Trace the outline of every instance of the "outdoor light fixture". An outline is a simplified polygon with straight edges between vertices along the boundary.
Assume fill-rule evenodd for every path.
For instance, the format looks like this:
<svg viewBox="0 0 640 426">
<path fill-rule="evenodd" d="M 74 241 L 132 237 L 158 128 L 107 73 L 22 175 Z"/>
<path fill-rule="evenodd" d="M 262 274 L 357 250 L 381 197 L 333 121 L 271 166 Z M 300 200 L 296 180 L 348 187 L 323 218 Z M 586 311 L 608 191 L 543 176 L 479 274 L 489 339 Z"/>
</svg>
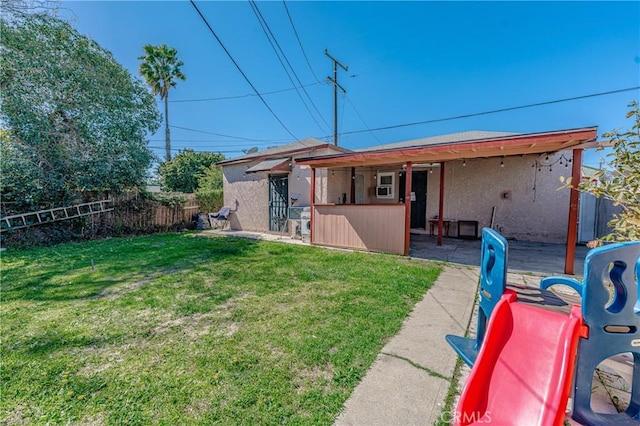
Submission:
<svg viewBox="0 0 640 426">
<path fill-rule="evenodd" d="M 505 159 L 501 158 L 500 165 L 500 167 L 504 168 L 504 160 Z"/>
<path fill-rule="evenodd" d="M 466 159 L 463 159 L 463 161 L 462 166 L 465 167 L 466 167 Z"/>
<path fill-rule="evenodd" d="M 548 168 L 551 173 L 554 165 L 559 164 L 560 166 L 564 165 L 567 169 L 570 162 L 571 164 L 572 159 L 567 157 L 563 154 L 561 154 L 560 158 L 559 158 L 552 162 L 548 164 L 544 164 L 537 160 L 534 161 L 533 167 L 540 171 L 544 168 Z M 546 159 L 548 160 L 550 156 L 546 155 Z"/>
</svg>

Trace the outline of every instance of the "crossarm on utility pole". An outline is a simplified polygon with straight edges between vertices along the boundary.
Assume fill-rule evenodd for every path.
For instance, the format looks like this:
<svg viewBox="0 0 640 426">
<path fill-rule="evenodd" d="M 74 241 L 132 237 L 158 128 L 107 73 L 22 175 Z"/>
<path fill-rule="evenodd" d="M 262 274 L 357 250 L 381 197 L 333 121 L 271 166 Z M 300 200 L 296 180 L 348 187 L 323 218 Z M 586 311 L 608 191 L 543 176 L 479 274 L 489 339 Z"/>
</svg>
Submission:
<svg viewBox="0 0 640 426">
<path fill-rule="evenodd" d="M 333 83 L 334 91 L 334 145 L 338 147 L 338 110 L 337 91 L 338 87 L 346 94 L 346 90 L 338 83 L 338 66 L 340 66 L 343 70 L 348 71 L 348 66 L 343 65 L 339 61 L 329 54 L 325 48 L 325 55 L 329 57 L 333 62 L 333 71 L 334 75 L 333 78 L 327 76 L 327 79 Z"/>
</svg>

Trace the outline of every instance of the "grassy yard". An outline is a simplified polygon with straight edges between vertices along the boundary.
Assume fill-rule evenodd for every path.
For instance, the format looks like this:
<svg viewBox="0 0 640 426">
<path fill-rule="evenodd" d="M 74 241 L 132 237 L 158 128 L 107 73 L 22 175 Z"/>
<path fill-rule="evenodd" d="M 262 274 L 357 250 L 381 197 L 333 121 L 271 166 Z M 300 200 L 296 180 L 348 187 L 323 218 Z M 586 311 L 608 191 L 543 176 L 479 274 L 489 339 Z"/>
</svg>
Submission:
<svg viewBox="0 0 640 426">
<path fill-rule="evenodd" d="M 392 256 L 352 253 L 239 239 L 201 237 L 193 234 L 172 234 L 71 244 L 2 254 L 1 330 L 2 335 L 0 417 L 1 424 L 283 424 L 331 424 L 383 345 L 399 330 L 400 324 L 440 273 L 437 265 Z"/>
</svg>

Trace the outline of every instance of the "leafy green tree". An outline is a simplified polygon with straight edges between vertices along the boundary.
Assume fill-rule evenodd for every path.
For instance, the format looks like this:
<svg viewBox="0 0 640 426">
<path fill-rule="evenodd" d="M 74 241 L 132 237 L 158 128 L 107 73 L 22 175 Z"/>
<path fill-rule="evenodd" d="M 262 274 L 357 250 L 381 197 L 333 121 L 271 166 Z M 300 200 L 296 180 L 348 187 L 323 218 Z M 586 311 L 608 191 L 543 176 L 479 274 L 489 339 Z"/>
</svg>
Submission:
<svg viewBox="0 0 640 426">
<path fill-rule="evenodd" d="M 163 44 L 159 46 L 147 45 L 143 47 L 145 54 L 137 59 L 143 60 L 139 67 L 139 71 L 148 84 L 151 88 L 154 95 L 159 95 L 164 100 L 165 118 L 165 157 L 166 161 L 171 160 L 171 150 L 168 105 L 169 89 L 176 86 L 176 80 L 185 80 L 186 77 L 179 68 L 185 64 L 177 58 L 177 50 L 169 47 Z"/>
<path fill-rule="evenodd" d="M 158 171 L 162 179 L 162 185 L 165 190 L 178 192 L 191 193 L 195 192 L 198 187 L 199 179 L 207 174 L 206 170 L 217 162 L 224 160 L 224 156 L 218 153 L 200 152 L 196 152 L 191 149 L 186 149 L 178 153 L 172 160 L 164 162 L 160 165 Z"/>
<path fill-rule="evenodd" d="M 213 164 L 204 170 L 203 174 L 198 178 L 198 188 L 195 193 L 196 195 L 196 199 L 202 212 L 217 212 L 223 205 L 224 200 L 223 187 L 223 176 L 222 167 Z"/>
<path fill-rule="evenodd" d="M 113 58 L 112 54 L 87 37 L 80 34 L 67 23 L 46 14 L 20 14 L 0 19 L 0 44 L 2 59 L 0 70 L 0 87 L 3 93 L 0 108 L 0 124 L 7 131 L 1 140 L 2 164 L 1 192 L 4 202 L 15 203 L 16 210 L 25 211 L 46 204 L 61 205 L 78 198 L 79 193 L 106 191 L 115 192 L 143 184 L 147 170 L 153 162 L 153 155 L 147 146 L 146 137 L 159 127 L 160 117 L 155 101 L 142 82 L 134 78 Z"/>
<path fill-rule="evenodd" d="M 613 232 L 603 238 L 604 240 L 617 241 L 640 240 L 640 110 L 637 100 L 628 104 L 631 109 L 626 118 L 633 118 L 630 130 L 616 130 L 602 135 L 610 141 L 607 145 L 612 148 L 612 152 L 607 155 L 608 160 L 605 168 L 595 173 L 591 180 L 582 182 L 578 186 L 579 190 L 593 194 L 594 196 L 612 200 L 614 204 L 622 206 L 622 211 L 619 215 L 615 215 L 609 226 L 613 227 Z M 599 242 L 591 242 L 591 246 L 599 245 Z"/>
<path fill-rule="evenodd" d="M 209 190 L 223 190 L 223 176 L 222 167 L 218 166 L 214 164 L 212 164 L 204 170 L 203 174 L 199 177 L 198 182 L 198 189 Z"/>
</svg>

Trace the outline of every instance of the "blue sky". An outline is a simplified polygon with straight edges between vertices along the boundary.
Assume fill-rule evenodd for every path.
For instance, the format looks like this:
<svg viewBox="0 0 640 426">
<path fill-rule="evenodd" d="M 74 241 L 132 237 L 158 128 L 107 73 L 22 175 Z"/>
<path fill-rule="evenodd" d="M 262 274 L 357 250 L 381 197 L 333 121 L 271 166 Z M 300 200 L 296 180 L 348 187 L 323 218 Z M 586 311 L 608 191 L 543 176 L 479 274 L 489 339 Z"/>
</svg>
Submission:
<svg viewBox="0 0 640 426">
<path fill-rule="evenodd" d="M 249 2 L 196 1 L 198 6 L 223 43 L 286 129 L 279 123 L 257 96 L 238 97 L 254 93 L 188 1 L 87 1 L 62 3 L 62 14 L 80 31 L 113 53 L 117 61 L 136 75 L 143 44 L 165 44 L 177 48 L 187 79 L 170 92 L 170 116 L 172 148 L 222 152 L 229 158 L 242 155 L 242 149 L 268 147 L 311 136 L 330 141 L 333 133 L 333 89 L 325 80 L 332 72 L 332 63 L 323 53 L 325 49 L 350 68 L 339 72 L 339 82 L 348 92 L 339 101 L 340 146 L 357 148 L 467 130 L 538 132 L 598 125 L 600 133 L 631 125 L 625 117 L 629 101 L 640 98 L 639 90 L 467 118 L 374 131 L 368 129 L 432 120 L 618 90 L 640 86 L 640 2 L 342 2 L 287 1 L 287 5 L 310 65 L 305 60 L 282 1 L 260 1 L 255 3 L 307 92 L 298 95 L 269 43 Z M 150 145 L 159 156 L 163 156 L 164 127 L 151 137 Z M 598 165 L 598 154 L 590 152 L 585 156 L 586 164 Z M 201 101 L 196 100 L 226 97 L 238 98 Z"/>
</svg>

